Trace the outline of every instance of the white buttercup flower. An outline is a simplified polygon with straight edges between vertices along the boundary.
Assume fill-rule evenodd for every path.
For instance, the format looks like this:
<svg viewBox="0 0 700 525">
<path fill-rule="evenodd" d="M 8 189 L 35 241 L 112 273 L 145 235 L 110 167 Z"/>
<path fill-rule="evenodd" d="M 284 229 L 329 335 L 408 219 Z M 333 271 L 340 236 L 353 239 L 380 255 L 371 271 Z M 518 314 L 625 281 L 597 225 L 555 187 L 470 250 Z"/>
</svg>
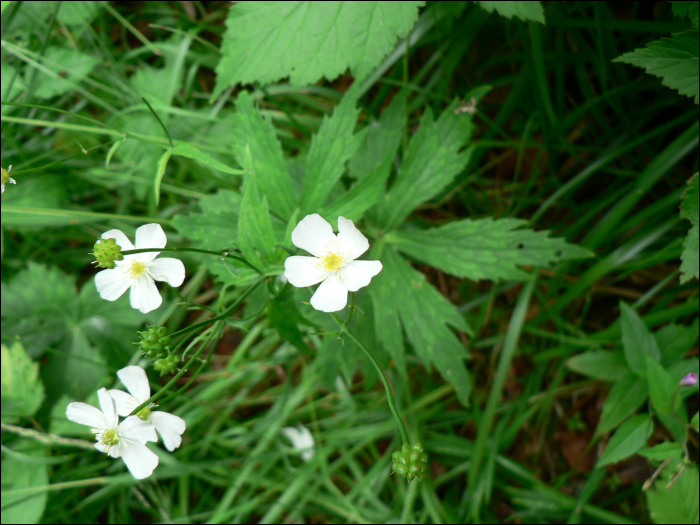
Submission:
<svg viewBox="0 0 700 525">
<path fill-rule="evenodd" d="M 127 366 L 116 373 L 131 394 L 115 389 L 109 391 L 116 404 L 116 408 L 119 415 L 126 416 L 151 397 L 150 386 L 146 372 L 143 368 L 136 366 Z M 152 410 L 153 404 L 142 409 L 136 416 L 156 429 L 161 436 L 166 447 L 171 452 L 179 447 L 182 440 L 181 436 L 186 429 L 186 423 L 181 417 L 165 412 Z"/>
<path fill-rule="evenodd" d="M 174 287 L 180 286 L 184 280 L 185 270 L 183 263 L 178 259 L 165 257 L 156 259 L 159 252 L 157 251 L 125 255 L 123 261 L 116 261 L 116 267 L 99 272 L 95 278 L 97 289 L 103 299 L 113 301 L 122 296 L 127 289 L 131 288 L 131 306 L 145 313 L 149 312 L 159 307 L 162 303 L 162 298 L 153 280 L 166 282 Z M 136 249 L 143 249 L 152 248 L 156 249 L 165 247 L 167 243 L 167 238 L 160 224 L 146 224 L 136 229 Z M 122 231 L 114 229 L 103 234 L 102 239 L 114 238 L 122 251 L 133 250 L 134 246 Z"/>
<path fill-rule="evenodd" d="M 152 425 L 134 416 L 128 417 L 119 424 L 114 401 L 105 387 L 98 391 L 98 397 L 102 411 L 89 404 L 78 402 L 73 402 L 68 405 L 66 412 L 67 418 L 77 423 L 89 426 L 96 437 L 96 448 L 114 458 L 122 457 L 132 475 L 137 479 L 142 479 L 151 475 L 158 464 L 159 460 L 158 456 L 144 445 L 148 441 L 157 441 L 156 432 Z"/>
<path fill-rule="evenodd" d="M 356 228 L 351 220 L 339 216 L 338 223 L 339 234 L 335 235 L 332 226 L 317 213 L 305 217 L 296 227 L 292 233 L 292 242 L 298 247 L 310 253 L 315 257 L 293 256 L 286 259 L 284 276 L 296 287 L 305 287 L 321 283 L 311 300 L 311 304 L 315 309 L 326 312 L 334 312 L 346 307 L 348 290 L 354 292 L 369 284 L 372 278 L 382 270 L 381 261 L 359 261 L 355 260 L 370 247 L 367 238 Z"/>
<path fill-rule="evenodd" d="M 296 450 L 302 451 L 301 456 L 303 461 L 307 462 L 315 455 L 315 442 L 311 433 L 304 425 L 300 424 L 296 427 L 285 427 L 280 430 L 288 440 L 292 443 L 292 447 Z"/>
</svg>

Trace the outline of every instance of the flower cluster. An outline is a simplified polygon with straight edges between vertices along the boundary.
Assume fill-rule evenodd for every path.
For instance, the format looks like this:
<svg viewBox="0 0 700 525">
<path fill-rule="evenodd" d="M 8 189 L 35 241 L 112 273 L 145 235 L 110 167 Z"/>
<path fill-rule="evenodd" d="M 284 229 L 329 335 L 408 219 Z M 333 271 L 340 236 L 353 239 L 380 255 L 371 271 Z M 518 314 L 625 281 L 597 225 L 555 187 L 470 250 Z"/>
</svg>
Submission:
<svg viewBox="0 0 700 525">
<path fill-rule="evenodd" d="M 102 388 L 97 392 L 101 410 L 91 405 L 80 402 L 73 402 L 68 405 L 66 415 L 71 421 L 91 427 L 96 437 L 96 448 L 114 458 L 122 458 L 129 470 L 136 479 L 143 479 L 151 475 L 159 463 L 159 457 L 145 445 L 148 441 L 156 442 L 158 438 L 156 432 L 160 435 L 167 449 L 172 451 L 179 447 L 182 440 L 181 436 L 186 429 L 186 423 L 182 418 L 165 412 L 152 410 L 154 405 L 149 405 L 133 416 L 128 416 L 132 411 L 150 398 L 150 385 L 145 371 L 139 366 L 127 366 L 119 371 L 117 375 L 130 393 Z M 126 417 L 120 424 L 118 416 Z"/>
<path fill-rule="evenodd" d="M 185 269 L 181 260 L 173 258 L 157 258 L 158 252 L 166 246 L 167 238 L 160 224 L 146 224 L 136 229 L 136 243 L 135 247 L 122 231 L 114 229 L 103 234 L 96 247 L 108 243 L 108 239 L 113 239 L 120 248 L 125 251 L 137 249 L 154 249 L 153 251 L 126 255 L 118 254 L 123 257 L 105 261 L 109 269 L 99 272 L 94 279 L 101 298 L 111 301 L 118 299 L 130 288 L 131 306 L 146 314 L 162 305 L 162 297 L 153 281 L 164 281 L 174 287 L 180 286 L 184 280 Z"/>
<path fill-rule="evenodd" d="M 368 285 L 372 278 L 382 270 L 382 263 L 378 261 L 356 261 L 370 246 L 366 237 L 355 227 L 353 222 L 341 216 L 338 220 L 339 233 L 335 236 L 332 226 L 317 213 L 305 217 L 292 232 L 292 241 L 294 245 L 312 254 L 314 257 L 302 256 L 292 256 L 286 259 L 284 275 L 293 286 L 305 287 L 321 283 L 311 300 L 311 304 L 315 309 L 325 312 L 334 312 L 346 307 L 348 291 L 354 292 Z"/>
</svg>

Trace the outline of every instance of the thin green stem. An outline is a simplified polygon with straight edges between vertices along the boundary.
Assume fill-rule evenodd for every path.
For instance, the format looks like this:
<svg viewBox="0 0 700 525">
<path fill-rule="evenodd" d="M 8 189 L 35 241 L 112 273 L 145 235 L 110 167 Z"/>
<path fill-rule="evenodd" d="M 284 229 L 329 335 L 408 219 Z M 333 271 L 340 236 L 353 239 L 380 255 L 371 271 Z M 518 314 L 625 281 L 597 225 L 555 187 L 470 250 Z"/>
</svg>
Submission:
<svg viewBox="0 0 700 525">
<path fill-rule="evenodd" d="M 166 134 L 168 138 L 171 148 L 174 148 L 174 144 L 170 135 L 166 127 L 158 115 L 152 107 L 145 97 L 141 97 L 143 101 L 147 106 L 162 128 Z"/>
<path fill-rule="evenodd" d="M 126 250 L 121 252 L 123 255 L 127 255 L 139 253 L 160 252 L 189 252 L 209 254 L 237 260 L 245 264 L 261 275 L 265 275 L 262 271 L 250 263 L 245 259 L 236 255 L 232 255 L 228 252 L 221 252 L 201 249 L 191 248 L 146 248 L 144 249 L 138 249 Z"/>
</svg>

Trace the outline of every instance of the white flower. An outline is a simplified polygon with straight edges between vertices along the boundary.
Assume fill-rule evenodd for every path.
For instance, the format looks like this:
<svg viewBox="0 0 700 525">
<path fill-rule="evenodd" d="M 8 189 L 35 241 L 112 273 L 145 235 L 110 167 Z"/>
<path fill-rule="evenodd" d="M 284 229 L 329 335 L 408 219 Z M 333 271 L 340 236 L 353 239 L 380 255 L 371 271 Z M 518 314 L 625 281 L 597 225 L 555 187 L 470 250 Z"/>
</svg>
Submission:
<svg viewBox="0 0 700 525">
<path fill-rule="evenodd" d="M 310 253 L 315 257 L 293 256 L 286 259 L 284 276 L 296 287 L 306 287 L 322 282 L 311 299 L 311 304 L 315 309 L 326 312 L 334 312 L 346 307 L 348 290 L 354 292 L 369 284 L 372 278 L 382 270 L 381 261 L 355 261 L 370 247 L 367 238 L 356 228 L 351 220 L 339 216 L 338 223 L 339 233 L 335 236 L 331 225 L 318 214 L 313 214 L 305 217 L 296 227 L 292 233 L 292 242 L 298 247 Z"/>
<path fill-rule="evenodd" d="M 159 457 L 144 444 L 148 441 L 157 441 L 157 436 L 153 426 L 135 416 L 128 417 L 119 424 L 114 402 L 106 388 L 102 388 L 97 392 L 102 410 L 88 404 L 80 402 L 73 402 L 68 405 L 66 412 L 67 418 L 74 422 L 92 427 L 92 431 L 96 436 L 96 448 L 114 458 L 122 457 L 132 475 L 137 479 L 142 479 L 151 475 L 158 464 Z"/>
<path fill-rule="evenodd" d="M 0 193 L 4 193 L 5 189 L 5 185 L 8 183 L 12 184 L 16 184 L 16 182 L 13 178 L 9 177 L 9 173 L 12 169 L 12 165 L 11 164 L 7 170 L 4 170 L 6 169 L 0 167 L 2 176 L 1 179 L 1 191 Z"/>
<path fill-rule="evenodd" d="M 173 258 L 156 258 L 159 252 L 155 251 L 128 255 L 124 255 L 124 259 L 116 262 L 116 268 L 102 271 L 97 274 L 95 278 L 97 289 L 103 299 L 113 301 L 122 296 L 127 289 L 131 288 L 131 306 L 145 313 L 149 312 L 159 307 L 162 302 L 162 298 L 153 280 L 166 282 L 174 287 L 181 286 L 185 276 L 185 269 L 181 260 Z M 136 249 L 153 248 L 157 249 L 166 247 L 167 239 L 162 227 L 158 224 L 149 224 L 139 227 L 136 231 Z M 114 229 L 103 234 L 102 239 L 114 238 L 122 251 L 133 250 L 134 246 L 122 231 Z"/>
<path fill-rule="evenodd" d="M 121 416 L 126 416 L 151 397 L 149 382 L 145 370 L 138 366 L 127 366 L 116 373 L 131 394 L 115 389 L 109 391 L 116 404 L 117 413 Z M 167 449 L 171 452 L 179 447 L 182 440 L 181 436 L 186 429 L 186 423 L 182 418 L 166 412 L 150 410 L 155 405 L 151 404 L 139 412 L 136 416 L 153 427 L 158 431 Z"/>
<path fill-rule="evenodd" d="M 315 442 L 311 433 L 304 425 L 300 424 L 296 428 L 292 427 L 285 427 L 280 430 L 288 440 L 292 443 L 292 447 L 297 450 L 302 451 L 301 457 L 304 462 L 308 462 L 315 454 Z"/>
</svg>

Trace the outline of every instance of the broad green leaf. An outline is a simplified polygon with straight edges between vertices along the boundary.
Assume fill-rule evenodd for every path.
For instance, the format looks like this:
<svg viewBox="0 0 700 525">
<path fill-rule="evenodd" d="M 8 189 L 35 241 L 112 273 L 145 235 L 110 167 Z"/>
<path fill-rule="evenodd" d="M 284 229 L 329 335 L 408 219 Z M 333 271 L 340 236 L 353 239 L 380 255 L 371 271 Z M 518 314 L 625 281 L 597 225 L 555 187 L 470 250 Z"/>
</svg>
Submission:
<svg viewBox="0 0 700 525">
<path fill-rule="evenodd" d="M 672 323 L 665 326 L 653 334 L 660 352 L 661 358 L 661 363 L 664 367 L 668 367 L 681 360 L 685 355 L 687 351 L 691 349 L 693 345 L 698 338 L 698 322 L 697 318 L 691 326 L 685 326 Z"/>
<path fill-rule="evenodd" d="M 614 381 L 623 376 L 629 369 L 622 352 L 614 351 L 593 350 L 582 353 L 566 360 L 566 366 L 573 371 L 579 374 L 598 379 L 610 381 Z"/>
<path fill-rule="evenodd" d="M 697 467 L 693 465 L 686 466 L 683 471 L 672 486 L 668 487 L 669 483 L 677 473 L 680 466 L 677 462 L 670 462 L 663 470 L 651 488 L 645 491 L 650 516 L 655 524 L 698 524 L 700 519 L 698 492 L 700 487 L 700 474 Z"/>
<path fill-rule="evenodd" d="M 74 49 L 50 46 L 47 50 L 41 64 L 46 69 L 52 71 L 55 75 L 48 76 L 44 74 L 39 74 L 42 81 L 35 84 L 36 88 L 33 94 L 38 98 L 47 99 L 75 90 L 77 84 L 90 74 L 92 70 L 100 61 L 99 56 L 88 55 Z M 27 75 L 33 75 L 33 68 L 27 69 Z"/>
<path fill-rule="evenodd" d="M 212 250 L 227 250 L 233 246 L 238 236 L 238 225 L 241 202 L 241 196 L 237 192 L 223 189 L 200 200 L 198 204 L 202 212 L 194 212 L 187 215 L 177 215 L 173 220 L 173 225 L 181 233 L 204 248 Z"/>
<path fill-rule="evenodd" d="M 615 62 L 623 62 L 644 68 L 650 74 L 662 78 L 662 84 L 687 96 L 693 97 L 697 105 L 699 98 L 699 79 L 700 71 L 698 59 L 700 55 L 699 48 L 698 31 L 687 31 L 674 34 L 670 37 L 648 43 L 645 48 L 640 48 L 625 54 L 613 60 Z"/>
<path fill-rule="evenodd" d="M 646 378 L 636 376 L 635 374 L 629 372 L 617 380 L 612 386 L 603 406 L 602 413 L 596 431 L 597 434 L 602 434 L 616 427 L 645 402 L 648 396 L 648 384 Z"/>
<path fill-rule="evenodd" d="M 384 192 L 395 154 L 400 142 L 405 123 L 404 110 L 406 94 L 396 95 L 390 104 L 383 112 L 379 121 L 369 125 L 362 145 L 348 163 L 349 172 L 357 181 L 348 191 L 321 211 L 322 215 L 336 218 L 342 216 L 351 220 L 359 220 L 365 211 L 377 203 Z"/>
<path fill-rule="evenodd" d="M 625 357 L 631 370 L 635 373 L 642 376 L 646 376 L 646 362 L 645 358 L 648 356 L 658 362 L 660 359 L 660 352 L 655 339 L 642 320 L 636 312 L 624 302 L 620 300 L 621 318 L 622 342 Z"/>
<path fill-rule="evenodd" d="M 691 424 L 695 429 L 697 433 L 699 431 L 700 419 L 700 412 L 697 412 L 691 421 Z"/>
<path fill-rule="evenodd" d="M 356 153 L 364 138 L 366 130 L 357 134 L 353 134 L 361 110 L 356 107 L 358 83 L 355 83 L 335 108 L 331 116 L 325 116 L 317 133 L 313 136 L 306 162 L 306 174 L 301 202 L 302 216 L 317 212 L 326 202 L 336 184 L 344 172 L 346 162 Z"/>
<path fill-rule="evenodd" d="M 227 27 L 221 48 L 223 56 L 217 68 L 217 83 L 214 93 L 215 97 L 231 84 L 257 82 L 267 84 L 288 76 L 294 86 L 303 86 L 315 82 L 324 77 L 330 81 L 350 68 L 357 81 L 366 77 L 388 52 L 394 48 L 397 38 L 405 36 L 412 27 L 418 16 L 418 7 L 424 3 L 415 1 L 393 2 L 370 1 L 366 2 L 339 1 L 333 2 L 289 1 L 281 2 L 252 1 L 237 3 L 231 6 L 226 23 Z"/>
<path fill-rule="evenodd" d="M 648 356 L 646 358 L 646 375 L 648 380 L 649 390 L 649 396 L 658 414 L 667 415 L 671 413 L 671 398 L 678 382 L 673 380 L 669 373 L 655 360 Z M 680 397 L 676 399 L 680 402 Z"/>
<path fill-rule="evenodd" d="M 526 21 L 531 20 L 545 24 L 545 19 L 542 4 L 538 1 L 479 1 L 479 4 L 482 8 L 491 13 L 495 10 L 500 15 L 510 19 L 514 16 Z"/>
<path fill-rule="evenodd" d="M 515 229 L 526 224 L 525 220 L 508 218 L 495 220 L 490 218 L 473 221 L 469 219 L 451 222 L 443 226 L 421 231 L 402 231 L 387 236 L 388 242 L 394 243 L 398 249 L 410 256 L 453 275 L 474 280 L 527 279 L 528 273 L 519 269 L 515 265 L 529 265 L 545 267 L 552 263 L 567 259 L 591 257 L 592 253 L 585 249 L 567 243 L 561 238 L 548 238 L 548 231 L 539 232 Z"/>
<path fill-rule="evenodd" d="M 426 366 L 434 365 L 445 380 L 454 385 L 459 401 L 467 406 L 471 387 L 471 381 L 463 362 L 468 355 L 461 343 L 446 325 L 449 325 L 469 333 L 469 327 L 453 305 L 425 280 L 425 276 L 411 267 L 392 249 L 388 247 L 383 250 L 381 260 L 384 266 L 383 271 L 376 277 L 368 288 L 372 299 L 377 337 L 398 364 L 404 363 L 402 341 L 397 315 L 400 319 L 406 333 L 406 337 L 416 353 Z M 397 339 L 388 339 L 399 335 Z"/>
<path fill-rule="evenodd" d="M 61 5 L 57 15 L 59 21 L 67 25 L 85 26 L 91 23 L 104 9 L 103 3 L 99 1 L 82 1 L 80 2 L 67 2 Z"/>
<path fill-rule="evenodd" d="M 460 173 L 468 163 L 472 150 L 461 151 L 470 138 L 474 127 L 470 114 L 455 114 L 454 110 L 457 106 L 457 100 L 442 113 L 438 120 L 434 121 L 431 109 L 427 107 L 420 121 L 420 129 L 412 136 L 395 181 L 381 205 L 381 225 L 386 229 L 394 229 L 420 204 L 434 197 Z"/>
<path fill-rule="evenodd" d="M 647 440 L 653 431 L 653 422 L 648 415 L 639 415 L 631 418 L 622 424 L 616 431 L 608 443 L 602 455 L 596 464 L 596 468 L 612 463 L 620 461 L 629 457 L 646 445 Z"/>
<path fill-rule="evenodd" d="M 32 416 L 38 409 L 44 398 L 44 388 L 38 377 L 38 364 L 32 361 L 20 342 L 15 342 L 11 348 L 1 345 L 2 366 L 1 370 L 2 422 L 11 423 L 23 417 Z"/>
<path fill-rule="evenodd" d="M 242 170 L 232 168 L 213 158 L 210 154 L 200 150 L 190 143 L 184 142 L 178 142 L 171 151 L 172 155 L 185 157 L 195 160 L 205 166 L 229 174 L 239 176 L 243 174 Z"/>
<path fill-rule="evenodd" d="M 657 460 L 662 461 L 675 455 L 679 455 L 683 453 L 683 450 L 680 444 L 676 442 L 664 442 L 652 447 L 638 451 L 638 454 L 652 460 Z"/>
<path fill-rule="evenodd" d="M 1 519 L 3 524 L 30 524 L 41 523 L 48 496 L 48 490 L 27 495 L 20 493 L 15 495 L 4 493 L 17 490 L 48 486 L 49 482 L 48 468 L 47 464 L 36 462 L 37 456 L 45 456 L 45 452 L 41 450 L 36 450 L 31 453 L 23 454 L 26 460 L 22 461 L 20 455 L 3 455 L 2 464 L 2 471 L 3 489 Z M 29 447 L 19 447 L 23 450 Z"/>
<path fill-rule="evenodd" d="M 672 9 L 675 16 L 682 17 L 688 17 L 695 28 L 698 29 L 700 20 L 699 15 L 700 15 L 699 2 L 697 1 L 674 1 Z"/>
<path fill-rule="evenodd" d="M 274 251 L 277 243 L 273 229 L 266 198 L 263 195 L 262 202 L 259 196 L 257 186 L 257 177 L 252 173 L 246 174 L 238 227 L 238 247 L 249 262 L 261 269 L 263 265 L 262 260 L 267 259 Z"/>
<path fill-rule="evenodd" d="M 682 200 L 680 216 L 690 221 L 692 226 L 683 244 L 684 249 L 681 255 L 681 283 L 685 282 L 694 277 L 699 278 L 700 227 L 699 214 L 699 177 L 697 173 L 689 180 L 689 185 L 683 195 Z"/>
<path fill-rule="evenodd" d="M 272 212 L 284 220 L 288 218 L 294 209 L 298 206 L 292 184 L 290 174 L 285 163 L 282 148 L 270 119 L 264 119 L 257 108 L 253 104 L 253 99 L 247 92 L 243 91 L 238 96 L 236 102 L 236 111 L 230 131 L 236 158 L 241 166 L 245 162 L 246 148 L 250 149 L 253 164 L 252 169 L 256 175 L 260 192 L 267 196 Z"/>
</svg>

